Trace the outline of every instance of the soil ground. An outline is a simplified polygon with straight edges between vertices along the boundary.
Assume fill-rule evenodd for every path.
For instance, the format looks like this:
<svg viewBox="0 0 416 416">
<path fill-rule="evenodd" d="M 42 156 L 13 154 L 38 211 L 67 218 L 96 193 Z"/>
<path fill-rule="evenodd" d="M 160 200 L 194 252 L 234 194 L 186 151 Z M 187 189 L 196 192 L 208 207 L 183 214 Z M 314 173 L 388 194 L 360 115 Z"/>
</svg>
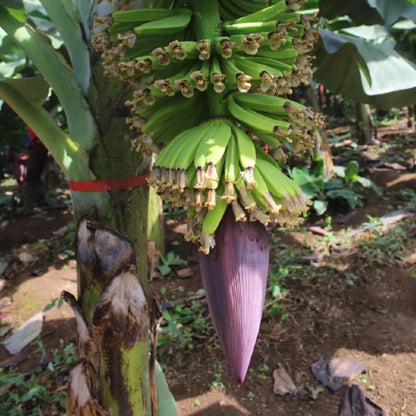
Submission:
<svg viewBox="0 0 416 416">
<path fill-rule="evenodd" d="M 392 416 L 416 416 L 416 224 L 414 215 L 390 226 L 377 225 L 376 232 L 362 230 L 368 223 L 368 217 L 377 218 L 398 209 L 413 208 L 403 190 L 409 190 L 416 196 L 416 174 L 409 169 L 398 170 L 393 167 L 378 167 L 370 163 L 367 171 L 384 192 L 380 197 L 373 193 L 366 194 L 365 206 L 345 215 L 333 217 L 332 228 L 326 237 L 318 236 L 307 230 L 306 225 L 325 226 L 325 221 L 312 221 L 292 231 L 278 229 L 270 230 L 271 270 L 277 274 L 283 266 L 289 270 L 280 283 L 282 291 L 278 300 L 270 298 L 246 380 L 239 388 L 236 384 L 211 329 L 192 333 L 192 350 L 188 342 L 182 349 L 176 341 L 160 348 L 160 355 L 180 416 L 248 415 L 263 416 L 337 416 L 344 388 L 335 393 L 322 388 L 309 369 L 313 362 L 335 358 L 349 358 L 366 365 L 366 371 L 353 381 L 375 402 Z M 74 260 L 69 259 L 64 235 L 68 236 L 68 230 L 62 229 L 72 217 L 70 211 L 58 210 L 40 211 L 34 215 L 3 218 L 0 227 L 0 259 L 7 259 L 6 284 L 0 294 L 0 329 L 8 325 L 15 327 L 41 310 L 64 289 L 76 294 L 76 268 Z M 186 299 L 201 288 L 196 248 L 183 241 L 184 223 L 180 218 L 167 220 L 167 252 L 173 251 L 188 262 L 174 269 L 190 268 L 189 278 L 181 278 L 174 272 L 164 279 L 157 279 L 149 284 L 152 289 L 164 288 L 164 301 L 181 298 L 185 307 L 191 303 Z M 75 340 L 75 324 L 71 310 L 65 306 L 47 311 L 41 337 L 47 354 Z M 282 397 L 274 394 L 272 373 L 281 363 L 297 387 L 297 395 Z M 40 358 L 34 345 L 25 348 L 15 371 L 25 373 L 39 366 Z M 0 364 L 11 357 L 0 346 Z M 31 253 L 30 261 L 23 262 L 18 258 L 20 253 Z M 273 304 L 280 304 L 277 315 L 269 314 Z M 44 407 L 44 415 L 64 414 Z M 347 234 L 354 230 L 361 230 L 355 235 Z M 63 386 L 67 380 L 64 376 L 60 381 Z M 53 231 L 59 235 L 50 240 Z"/>
</svg>

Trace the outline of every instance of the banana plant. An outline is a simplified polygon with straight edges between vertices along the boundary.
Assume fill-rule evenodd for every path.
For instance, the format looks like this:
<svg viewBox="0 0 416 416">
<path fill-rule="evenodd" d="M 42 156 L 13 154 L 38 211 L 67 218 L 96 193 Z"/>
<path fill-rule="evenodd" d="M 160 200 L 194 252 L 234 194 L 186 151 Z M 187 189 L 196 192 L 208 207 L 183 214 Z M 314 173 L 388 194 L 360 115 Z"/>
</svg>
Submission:
<svg viewBox="0 0 416 416">
<path fill-rule="evenodd" d="M 226 356 L 238 383 L 244 381 L 259 329 L 266 288 L 269 254 L 265 226 L 269 224 L 296 225 L 310 204 L 298 185 L 281 170 L 289 152 L 302 155 L 314 145 L 314 130 L 322 126 L 322 117 L 304 106 L 288 98 L 295 88 L 306 83 L 312 72 L 309 54 L 319 34 L 311 25 L 313 18 L 299 12 L 305 0 L 251 0 L 159 1 L 160 7 L 118 11 L 95 20 L 93 42 L 103 61 L 105 73 L 121 82 L 133 91 L 126 104 L 130 109 L 129 125 L 138 132 L 138 146 L 144 149 L 157 144 L 163 147 L 153 165 L 148 182 L 172 209 L 187 209 L 188 226 L 185 238 L 198 244 L 201 252 L 201 272 L 212 319 Z"/>
<path fill-rule="evenodd" d="M 124 103 L 129 91 L 117 82 L 107 80 L 90 42 L 92 16 L 110 13 L 123 1 L 101 2 L 89 0 L 47 0 L 37 1 L 5 0 L 0 4 L 0 22 L 2 40 L 16 45 L 38 70 L 39 76 L 28 78 L 0 78 L 0 96 L 37 134 L 60 166 L 70 186 L 75 216 L 78 221 L 87 216 L 89 220 L 80 223 L 78 230 L 77 258 L 78 264 L 78 299 L 65 295 L 76 315 L 78 326 L 78 361 L 83 364 L 73 368 L 68 395 L 68 414 L 118 414 L 149 415 L 151 411 L 151 391 L 148 378 L 159 381 L 157 389 L 164 392 L 160 401 L 152 400 L 154 409 L 159 406 L 159 415 L 176 415 L 176 408 L 160 369 L 156 366 L 156 377 L 149 373 L 148 346 L 148 315 L 142 288 L 146 280 L 146 256 L 133 253 L 146 253 L 148 191 L 143 176 L 148 170 L 148 160 L 143 154 L 132 150 L 132 136 L 125 123 L 126 111 Z M 41 105 L 51 90 L 56 94 L 66 116 L 68 128 L 62 128 Z M 93 261 L 96 267 L 92 267 L 90 251 L 100 252 L 98 236 L 103 236 L 110 249 Z M 125 308 L 117 308 L 115 304 L 116 294 L 126 297 Z M 105 338 L 105 329 L 114 333 L 114 343 Z M 130 329 L 120 336 L 116 333 L 118 326 Z M 62 45 L 66 48 L 64 56 L 56 48 Z M 135 303 L 138 298 L 141 302 L 141 310 Z M 82 243 L 87 236 L 94 240 Z M 107 312 L 100 315 L 104 304 Z M 51 32 L 58 36 L 51 41 Z M 13 68 L 9 68 L 8 76 L 13 74 Z M 137 325 L 143 329 L 137 332 Z"/>
<path fill-rule="evenodd" d="M 380 109 L 413 105 L 416 92 L 416 65 L 413 59 L 409 60 L 398 49 L 393 33 L 398 30 L 404 19 L 409 23 L 416 22 L 416 5 L 408 0 L 356 0 L 348 2 L 341 1 L 319 0 L 319 14 L 327 20 L 322 20 L 321 40 L 316 51 L 316 70 L 314 77 L 329 90 L 361 103 L 368 103 Z"/>
<path fill-rule="evenodd" d="M 78 351 L 80 362 L 74 369 L 68 396 L 69 414 L 116 414 L 149 415 L 147 380 L 145 303 L 135 273 L 144 279 L 144 258 L 133 255 L 128 236 L 137 252 L 143 254 L 146 189 L 137 186 L 137 175 L 147 168 L 143 155 L 152 152 L 156 144 L 163 147 L 154 164 L 148 181 L 172 209 L 185 208 L 189 217 L 186 238 L 200 245 L 202 272 L 213 321 L 237 381 L 243 382 L 258 333 L 266 288 L 268 264 L 266 224 L 295 225 L 310 204 L 298 185 L 282 172 L 282 163 L 290 152 L 301 155 L 313 146 L 315 129 L 322 125 L 322 117 L 287 97 L 311 75 L 310 53 L 318 36 L 309 17 L 298 12 L 305 0 L 202 0 L 143 2 L 146 7 L 116 10 L 117 2 L 94 2 L 87 0 L 40 0 L 52 22 L 57 26 L 67 50 L 71 65 L 36 31 L 18 0 L 6 0 L 0 8 L 0 25 L 31 59 L 60 100 L 68 121 L 68 131 L 62 130 L 41 106 L 32 102 L 18 80 L 0 81 L 0 94 L 36 132 L 54 155 L 69 180 L 77 219 L 88 213 L 90 219 L 81 221 L 78 228 L 77 254 L 80 292 L 77 300 L 65 293 L 65 299 L 73 306 L 79 327 Z M 121 234 L 97 224 L 96 220 L 118 230 Z M 221 279 L 216 284 L 212 279 L 217 270 Z M 225 296 L 216 296 L 219 287 Z M 158 403 L 153 399 L 153 414 Z M 233 250 L 236 239 L 242 239 Z"/>
</svg>

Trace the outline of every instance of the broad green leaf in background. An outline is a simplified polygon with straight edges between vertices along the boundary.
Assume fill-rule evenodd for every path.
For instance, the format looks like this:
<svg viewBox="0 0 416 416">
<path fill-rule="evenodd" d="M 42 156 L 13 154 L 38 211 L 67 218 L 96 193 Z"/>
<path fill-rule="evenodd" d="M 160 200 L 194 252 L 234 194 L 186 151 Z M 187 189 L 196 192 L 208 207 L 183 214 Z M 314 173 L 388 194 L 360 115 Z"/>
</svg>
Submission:
<svg viewBox="0 0 416 416">
<path fill-rule="evenodd" d="M 416 5 L 411 3 L 407 0 L 367 0 L 368 4 L 376 10 L 384 20 L 384 24 L 387 28 L 393 24 L 401 18 L 405 18 L 411 20 L 416 21 Z"/>
<path fill-rule="evenodd" d="M 344 199 L 352 209 L 356 208 L 357 206 L 361 206 L 363 205 L 362 201 L 362 197 L 358 194 L 351 190 L 345 189 L 342 189 L 338 190 L 332 190 L 327 192 L 327 197 L 331 199 L 338 199 L 336 198 Z"/>
<path fill-rule="evenodd" d="M 318 216 L 324 214 L 326 211 L 328 207 L 328 201 L 322 200 L 314 200 L 313 203 L 313 207 L 316 212 L 316 213 Z"/>
<path fill-rule="evenodd" d="M 359 166 L 358 162 L 353 160 L 354 161 L 350 161 L 347 166 L 344 173 L 345 174 L 345 178 L 347 182 L 355 182 L 357 179 L 359 171 Z"/>
<path fill-rule="evenodd" d="M 88 105 L 76 81 L 73 71 L 65 61 L 38 33 L 34 32 L 31 28 L 20 22 L 9 13 L 9 9 L 0 6 L 0 25 L 8 34 L 13 40 L 17 44 L 23 49 L 26 54 L 34 63 L 53 89 L 60 101 L 67 117 L 69 129 L 72 138 L 84 148 L 88 150 L 91 146 L 96 133 L 95 123 Z"/>
<path fill-rule="evenodd" d="M 73 2 L 79 12 L 83 28 L 85 39 L 86 37 L 87 41 L 90 39 L 90 32 L 89 19 L 90 19 L 93 2 L 92 0 L 73 0 Z"/>
<path fill-rule="evenodd" d="M 385 27 L 381 25 L 373 25 L 369 26 L 365 25 L 360 25 L 362 26 L 347 27 L 340 29 L 340 33 L 343 33 L 347 35 L 350 35 L 361 38 L 371 41 L 376 44 L 380 44 L 390 38 L 391 40 L 391 35 L 389 31 Z"/>
<path fill-rule="evenodd" d="M 385 109 L 397 106 L 404 106 L 414 104 L 416 95 L 416 66 L 395 51 L 393 42 L 388 40 L 380 44 L 375 44 L 362 38 L 336 33 L 326 30 L 321 30 L 321 38 L 320 45 L 317 50 L 317 69 L 315 76 L 316 80 L 321 83 L 329 90 L 360 102 L 369 103 L 378 108 Z"/>
<path fill-rule="evenodd" d="M 306 197 L 310 199 L 315 197 L 321 193 L 323 189 L 323 177 L 319 175 L 315 175 L 311 173 L 309 169 L 305 167 L 297 167 L 292 169 L 292 176 L 296 183 L 300 186 Z"/>
<path fill-rule="evenodd" d="M 319 0 L 319 15 L 326 18 L 331 19 L 341 16 L 347 15 L 353 19 L 356 23 L 369 25 L 376 24 L 383 24 L 383 19 L 375 9 L 368 4 L 367 0 Z"/>
<path fill-rule="evenodd" d="M 368 25 L 377 24 L 384 24 L 387 28 L 402 18 L 408 19 L 416 21 L 416 5 L 415 1 L 403 0 L 351 0 L 347 1 L 343 0 L 319 0 L 319 6 L 320 8 L 319 15 L 331 19 L 341 16 L 347 15 L 358 24 L 364 24 Z"/>
</svg>

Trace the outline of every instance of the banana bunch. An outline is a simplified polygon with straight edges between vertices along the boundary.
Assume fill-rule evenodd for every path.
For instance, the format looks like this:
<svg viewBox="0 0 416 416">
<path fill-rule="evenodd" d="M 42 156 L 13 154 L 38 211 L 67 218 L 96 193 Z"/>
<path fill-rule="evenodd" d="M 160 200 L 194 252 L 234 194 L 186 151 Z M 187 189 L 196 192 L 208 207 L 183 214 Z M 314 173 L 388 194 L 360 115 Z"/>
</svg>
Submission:
<svg viewBox="0 0 416 416">
<path fill-rule="evenodd" d="M 236 221 L 259 221 L 264 224 L 271 222 L 290 226 L 298 223 L 300 215 L 307 211 L 309 203 L 297 185 L 283 173 L 277 160 L 285 160 L 287 152 L 302 154 L 313 146 L 314 130 L 322 126 L 323 118 L 304 106 L 287 98 L 300 83 L 306 84 L 311 74 L 311 59 L 307 54 L 312 48 L 319 34 L 311 25 L 311 19 L 297 12 L 306 0 L 173 0 L 171 7 L 118 11 L 107 17 L 96 19 L 93 35 L 96 49 L 101 55 L 106 73 L 121 80 L 132 89 L 132 96 L 126 103 L 131 113 L 127 120 L 132 131 L 137 132 L 135 141 L 143 151 L 153 143 L 165 146 L 154 163 L 149 182 L 173 209 L 184 208 L 188 209 L 188 229 L 185 238 L 200 243 L 202 252 L 207 253 L 215 245 L 214 234 L 227 208 L 231 206 Z"/>
<path fill-rule="evenodd" d="M 164 148 L 156 160 L 148 183 L 155 188 L 165 202 L 169 203 L 172 209 L 184 208 L 188 210 L 188 225 L 186 239 L 201 243 L 201 251 L 207 254 L 214 245 L 214 234 L 226 210 L 230 204 L 236 221 L 257 220 L 265 225 L 270 222 L 293 226 L 299 222 L 299 215 L 307 211 L 309 202 L 303 195 L 298 185 L 284 174 L 275 160 L 254 143 L 242 127 L 225 118 L 216 118 L 184 131 L 176 136 L 169 145 Z"/>
</svg>

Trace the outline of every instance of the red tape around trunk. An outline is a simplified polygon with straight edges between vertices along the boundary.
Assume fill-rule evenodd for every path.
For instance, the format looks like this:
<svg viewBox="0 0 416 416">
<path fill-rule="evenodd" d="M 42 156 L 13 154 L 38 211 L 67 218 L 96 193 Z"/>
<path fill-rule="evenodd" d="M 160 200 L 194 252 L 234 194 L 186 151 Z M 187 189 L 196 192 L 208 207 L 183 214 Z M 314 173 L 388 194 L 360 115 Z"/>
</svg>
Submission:
<svg viewBox="0 0 416 416">
<path fill-rule="evenodd" d="M 151 174 L 148 172 L 140 176 L 126 179 L 112 180 L 103 180 L 81 181 L 68 181 L 69 188 L 73 191 L 89 192 L 96 191 L 105 191 L 114 190 L 129 189 L 141 186 L 146 184 L 146 178 Z"/>
</svg>

